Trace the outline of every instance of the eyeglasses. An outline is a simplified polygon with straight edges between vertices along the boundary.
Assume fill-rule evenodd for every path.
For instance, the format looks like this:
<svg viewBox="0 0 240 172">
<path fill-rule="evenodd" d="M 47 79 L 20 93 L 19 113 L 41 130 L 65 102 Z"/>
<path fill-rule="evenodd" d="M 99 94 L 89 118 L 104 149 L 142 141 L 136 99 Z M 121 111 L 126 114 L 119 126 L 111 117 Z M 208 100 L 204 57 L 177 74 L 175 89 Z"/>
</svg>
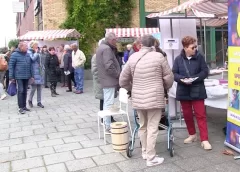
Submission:
<svg viewBox="0 0 240 172">
<path fill-rule="evenodd" d="M 197 47 L 198 46 L 194 46 L 190 48 L 193 50 L 197 48 Z"/>
</svg>

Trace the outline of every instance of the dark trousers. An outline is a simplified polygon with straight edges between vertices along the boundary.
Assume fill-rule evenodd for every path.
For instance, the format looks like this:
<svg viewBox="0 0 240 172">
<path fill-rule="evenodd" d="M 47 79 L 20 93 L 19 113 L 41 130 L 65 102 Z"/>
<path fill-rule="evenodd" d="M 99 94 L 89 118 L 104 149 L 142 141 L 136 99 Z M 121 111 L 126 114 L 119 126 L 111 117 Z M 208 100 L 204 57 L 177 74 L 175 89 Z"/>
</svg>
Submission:
<svg viewBox="0 0 240 172">
<path fill-rule="evenodd" d="M 5 87 L 7 91 L 9 84 L 9 70 L 7 70 L 5 74 L 6 82 L 6 87 Z"/>
<path fill-rule="evenodd" d="M 19 108 L 25 108 L 26 106 L 27 93 L 28 83 L 29 80 L 27 79 L 18 79 L 17 82 L 18 92 L 17 96 L 18 100 L 18 104 Z"/>
<path fill-rule="evenodd" d="M 48 82 L 47 78 L 48 80 L 48 75 L 46 71 L 45 70 L 44 77 L 44 85 L 46 88 L 47 85 L 47 80 Z"/>
<path fill-rule="evenodd" d="M 51 93 L 55 93 L 56 92 L 57 82 L 50 82 L 50 87 Z"/>
<path fill-rule="evenodd" d="M 69 90 L 72 90 L 72 81 L 74 83 L 74 87 L 76 85 L 74 77 L 74 73 L 69 73 L 71 74 L 67 75 L 67 79 L 68 87 Z"/>
<path fill-rule="evenodd" d="M 64 68 L 61 68 L 61 82 L 64 86 L 65 84 L 66 82 L 67 84 L 67 77 L 64 72 Z"/>
<path fill-rule="evenodd" d="M 104 100 L 100 100 L 100 111 L 102 111 L 103 110 Z"/>
</svg>

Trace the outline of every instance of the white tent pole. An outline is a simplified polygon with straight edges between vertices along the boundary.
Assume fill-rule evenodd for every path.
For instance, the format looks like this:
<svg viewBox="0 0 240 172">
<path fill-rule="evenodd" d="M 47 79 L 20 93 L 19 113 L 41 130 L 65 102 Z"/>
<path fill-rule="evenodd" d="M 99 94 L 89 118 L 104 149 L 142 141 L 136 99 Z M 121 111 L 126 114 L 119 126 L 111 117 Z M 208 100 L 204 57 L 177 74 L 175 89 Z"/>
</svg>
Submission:
<svg viewBox="0 0 240 172">
<path fill-rule="evenodd" d="M 207 40 L 206 35 L 206 19 L 204 22 L 204 45 L 205 59 L 206 63 L 207 61 L 207 48 L 206 41 L 207 43 L 206 38 Z"/>
</svg>

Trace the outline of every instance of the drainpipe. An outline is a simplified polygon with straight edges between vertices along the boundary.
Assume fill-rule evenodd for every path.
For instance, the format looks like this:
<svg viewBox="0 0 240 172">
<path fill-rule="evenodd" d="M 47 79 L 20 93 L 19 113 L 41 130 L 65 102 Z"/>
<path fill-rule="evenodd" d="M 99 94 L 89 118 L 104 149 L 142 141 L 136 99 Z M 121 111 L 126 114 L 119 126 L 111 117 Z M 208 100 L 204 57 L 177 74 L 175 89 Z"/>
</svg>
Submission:
<svg viewBox="0 0 240 172">
<path fill-rule="evenodd" d="M 140 27 L 142 28 L 146 27 L 145 11 L 145 0 L 139 0 L 139 8 L 140 22 Z"/>
</svg>

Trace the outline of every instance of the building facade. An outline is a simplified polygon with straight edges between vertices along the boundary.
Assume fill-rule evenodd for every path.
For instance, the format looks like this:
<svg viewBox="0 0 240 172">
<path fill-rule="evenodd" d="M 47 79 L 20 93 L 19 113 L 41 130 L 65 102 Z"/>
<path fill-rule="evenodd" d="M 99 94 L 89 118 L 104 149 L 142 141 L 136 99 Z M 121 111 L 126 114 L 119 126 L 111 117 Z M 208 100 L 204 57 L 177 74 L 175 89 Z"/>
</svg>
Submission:
<svg viewBox="0 0 240 172">
<path fill-rule="evenodd" d="M 59 29 L 59 26 L 63 23 L 67 16 L 65 0 L 18 0 L 25 3 L 25 13 L 17 15 L 17 35 L 19 36 L 24 34 L 28 31 L 37 30 L 46 30 Z M 149 13 L 162 11 L 178 5 L 179 4 L 188 0 L 160 0 L 162 1 L 156 0 L 135 0 L 135 7 L 132 12 L 132 21 L 131 27 L 156 27 L 157 21 L 153 19 L 147 19 L 146 17 Z"/>
</svg>

